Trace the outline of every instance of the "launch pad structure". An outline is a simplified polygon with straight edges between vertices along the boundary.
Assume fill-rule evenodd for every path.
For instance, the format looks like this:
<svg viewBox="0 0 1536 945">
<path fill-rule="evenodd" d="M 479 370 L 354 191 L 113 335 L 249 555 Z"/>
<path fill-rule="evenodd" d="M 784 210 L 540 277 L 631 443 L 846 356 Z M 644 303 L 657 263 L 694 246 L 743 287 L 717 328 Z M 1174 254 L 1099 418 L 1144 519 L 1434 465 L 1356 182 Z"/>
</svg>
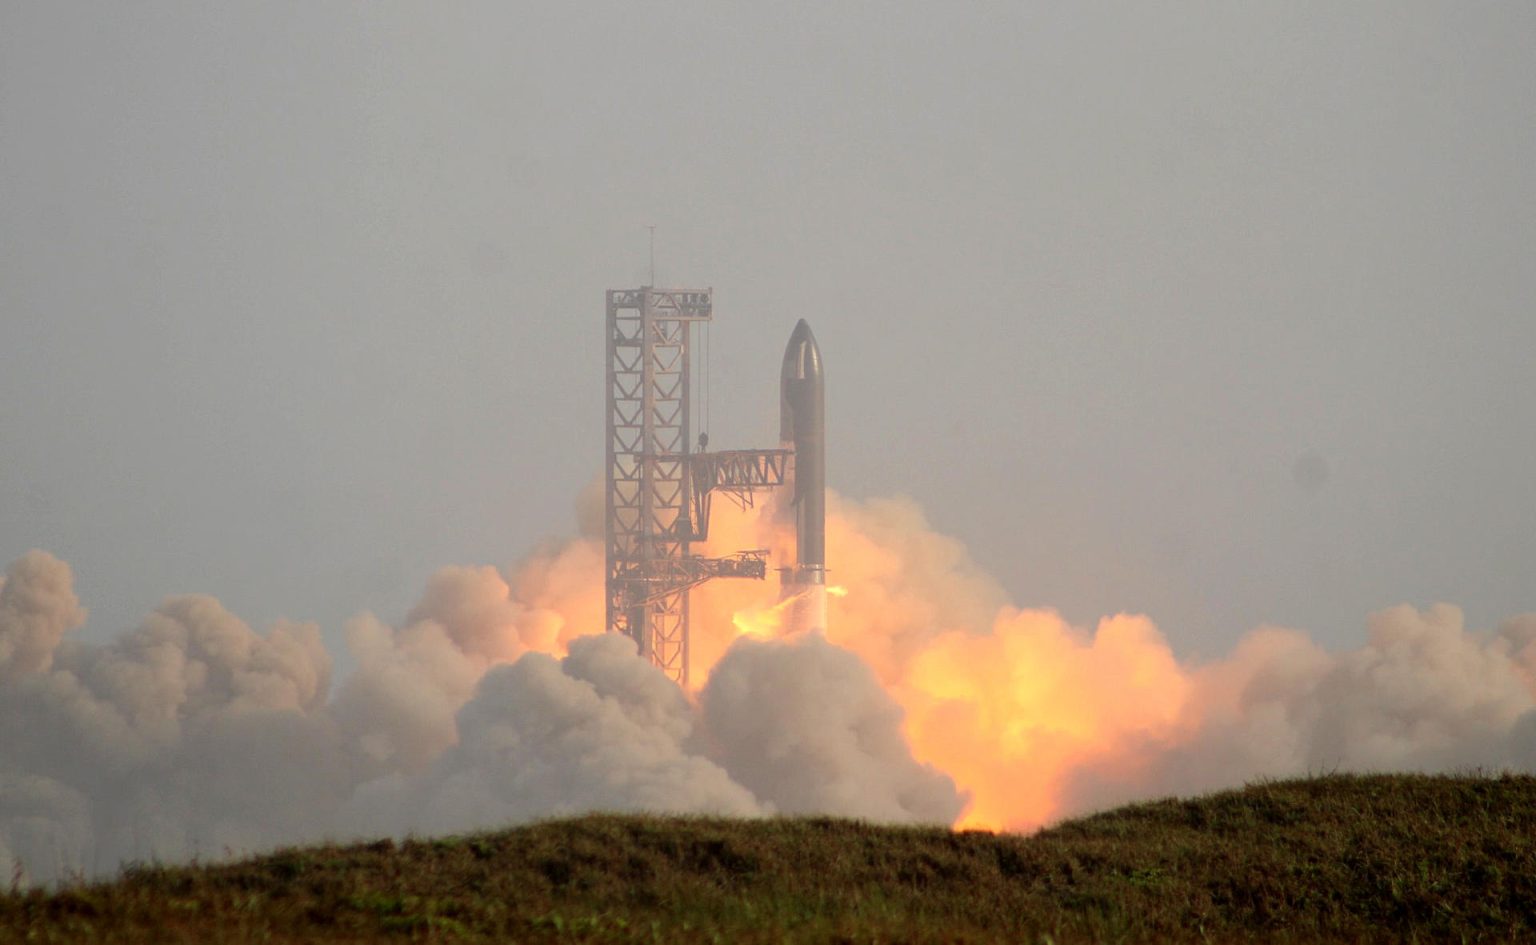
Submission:
<svg viewBox="0 0 1536 945">
<path fill-rule="evenodd" d="M 719 492 L 748 507 L 757 492 L 784 485 L 793 452 L 791 448 L 719 451 L 693 450 L 693 327 L 713 320 L 712 289 L 666 289 L 647 286 L 607 292 L 606 446 L 605 534 L 606 550 L 606 623 L 608 631 L 625 633 L 635 640 L 641 654 L 683 687 L 689 684 L 689 591 L 712 578 L 765 579 L 767 572 L 767 550 L 752 549 L 717 558 L 694 554 L 692 544 L 707 540 L 712 496 Z"/>
</svg>

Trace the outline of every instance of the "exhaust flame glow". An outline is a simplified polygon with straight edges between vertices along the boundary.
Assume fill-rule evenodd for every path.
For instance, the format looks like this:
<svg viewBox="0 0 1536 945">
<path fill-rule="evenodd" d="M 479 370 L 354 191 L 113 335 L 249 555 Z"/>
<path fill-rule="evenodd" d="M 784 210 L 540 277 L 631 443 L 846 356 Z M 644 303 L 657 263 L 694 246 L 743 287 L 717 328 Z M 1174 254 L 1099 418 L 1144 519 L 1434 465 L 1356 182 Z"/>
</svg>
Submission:
<svg viewBox="0 0 1536 945">
<path fill-rule="evenodd" d="M 1124 614 L 1105 618 L 1092 631 L 1071 626 L 1053 611 L 1016 609 L 955 541 L 932 531 L 915 505 L 902 499 L 850 504 L 833 496 L 828 510 L 828 560 L 841 582 L 829 589 L 827 640 L 854 652 L 872 667 L 906 714 L 904 728 L 916 757 L 950 774 L 972 798 L 959 826 L 1027 830 L 1070 814 L 1149 793 L 1215 789 L 1247 778 L 1355 766 L 1436 768 L 1455 758 L 1477 765 L 1536 766 L 1536 753 L 1516 743 L 1522 717 L 1536 734 L 1536 615 L 1514 619 L 1490 640 L 1465 632 L 1456 609 L 1386 611 L 1373 618 L 1371 642 L 1362 650 L 1334 658 L 1294 631 L 1255 630 L 1227 660 L 1200 666 L 1181 664 L 1158 628 L 1147 617 Z M 773 589 L 720 581 L 696 592 L 696 652 L 719 653 L 721 645 L 708 640 L 712 627 L 728 626 L 762 639 L 785 635 L 785 602 L 771 603 Z M 774 515 L 732 515 L 718 532 L 743 546 L 783 545 Z M 1384 732 L 1368 731 L 1343 745 L 1331 733 L 1371 713 L 1350 702 L 1403 702 L 1377 709 Z M 1403 692 L 1406 679 L 1428 694 L 1417 702 Z"/>
<path fill-rule="evenodd" d="M 999 610 L 990 625 L 976 625 L 977 613 L 962 606 L 945 609 L 946 598 L 989 582 L 971 567 L 956 544 L 930 531 L 913 505 L 897 502 L 857 508 L 835 500 L 829 512 L 829 559 L 845 582 L 825 589 L 831 600 L 826 637 L 870 662 L 906 712 L 905 731 L 917 756 L 951 774 L 973 797 L 960 825 L 981 828 L 1029 827 L 1045 823 L 1060 813 L 1064 775 L 1076 765 L 1108 755 L 1126 738 L 1162 737 L 1174 731 L 1191 685 L 1156 628 L 1145 618 L 1124 615 L 1105 620 L 1093 635 L 1072 628 L 1050 611 Z M 761 603 L 774 589 L 721 581 L 696 593 L 696 635 L 725 622 L 739 634 L 771 639 L 794 631 L 785 619 L 795 598 Z M 750 513 L 720 531 L 731 539 L 783 545 L 781 519 Z M 989 586 L 974 605 L 1002 595 Z M 905 594 L 921 598 L 921 607 L 906 607 Z"/>
<path fill-rule="evenodd" d="M 786 632 L 785 621 L 799 598 L 805 595 L 804 591 L 797 595 L 784 598 L 769 606 L 738 611 L 731 615 L 731 621 L 738 635 L 748 635 L 761 638 L 770 638 L 779 636 Z"/>
<path fill-rule="evenodd" d="M 1315 770 L 1536 769 L 1536 614 L 1514 617 L 1490 633 L 1468 632 L 1456 607 L 1395 607 L 1372 616 L 1360 647 L 1330 654 L 1297 631 L 1261 627 L 1217 662 L 1183 664 L 1147 617 L 1120 614 L 1079 629 L 1048 609 L 1018 609 L 954 539 L 935 533 L 909 500 L 843 502 L 830 497 L 827 557 L 839 584 L 782 598 L 778 581 L 714 580 L 693 592 L 692 693 L 682 693 L 620 637 L 602 635 L 603 545 L 595 535 L 540 549 L 514 568 L 442 568 L 400 627 L 363 613 L 345 628 L 356 668 L 332 691 L 331 659 L 318 626 L 281 623 L 260 634 L 207 596 L 170 597 L 133 631 L 102 645 L 66 639 L 84 620 L 68 565 L 40 551 L 23 556 L 0 583 L 0 828 L 0 871 L 37 878 L 106 873 L 127 859 L 177 859 L 212 849 L 242 852 L 333 836 L 472 829 L 586 809 L 762 814 L 804 812 L 1018 830 L 1140 797 L 1200 791 Z M 716 515 L 711 553 L 784 545 L 772 508 Z"/>
</svg>

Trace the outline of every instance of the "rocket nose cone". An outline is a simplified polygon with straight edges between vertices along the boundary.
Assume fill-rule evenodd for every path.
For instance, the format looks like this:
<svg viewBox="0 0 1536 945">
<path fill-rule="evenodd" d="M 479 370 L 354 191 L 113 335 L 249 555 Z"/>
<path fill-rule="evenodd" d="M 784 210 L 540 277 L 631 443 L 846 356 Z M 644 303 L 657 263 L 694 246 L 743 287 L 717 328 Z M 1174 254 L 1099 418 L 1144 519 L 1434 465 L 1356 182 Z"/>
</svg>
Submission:
<svg viewBox="0 0 1536 945">
<path fill-rule="evenodd" d="M 793 379 L 818 378 L 822 375 L 821 357 L 818 346 L 808 323 L 802 318 L 797 323 L 786 348 L 780 380 L 785 381 Z"/>
</svg>

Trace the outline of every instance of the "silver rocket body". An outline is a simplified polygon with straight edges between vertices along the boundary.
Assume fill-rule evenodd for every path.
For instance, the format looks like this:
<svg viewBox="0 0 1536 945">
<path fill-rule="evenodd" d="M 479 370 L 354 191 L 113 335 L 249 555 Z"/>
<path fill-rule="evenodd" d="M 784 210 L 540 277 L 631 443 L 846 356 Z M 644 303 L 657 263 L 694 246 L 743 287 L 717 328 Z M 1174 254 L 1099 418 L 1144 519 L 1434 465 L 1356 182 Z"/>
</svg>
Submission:
<svg viewBox="0 0 1536 945">
<path fill-rule="evenodd" d="M 781 371 L 781 446 L 793 450 L 793 481 L 785 516 L 792 515 L 796 537 L 795 561 L 783 570 L 783 596 L 789 603 L 789 623 L 794 629 L 826 629 L 826 618 L 824 377 L 821 355 L 809 325 L 803 319 L 798 322 L 786 348 Z"/>
</svg>

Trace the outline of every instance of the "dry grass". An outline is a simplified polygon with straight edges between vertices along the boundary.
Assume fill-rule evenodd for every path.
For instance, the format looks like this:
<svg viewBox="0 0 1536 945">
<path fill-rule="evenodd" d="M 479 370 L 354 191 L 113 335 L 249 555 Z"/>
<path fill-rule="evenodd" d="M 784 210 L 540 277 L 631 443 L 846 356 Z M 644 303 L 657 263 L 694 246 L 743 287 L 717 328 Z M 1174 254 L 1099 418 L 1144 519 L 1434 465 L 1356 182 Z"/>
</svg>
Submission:
<svg viewBox="0 0 1536 945">
<path fill-rule="evenodd" d="M 598 816 L 447 839 L 287 850 L 235 864 L 204 867 L 134 869 L 115 883 L 0 896 L 0 942 L 586 941 L 591 942 L 1181 942 L 1536 941 L 1536 777 L 1331 776 L 1312 780 L 1264 784 L 1194 800 L 1165 800 L 1090 817 L 1029 837 L 883 827 L 828 819 L 745 821 Z"/>
</svg>

